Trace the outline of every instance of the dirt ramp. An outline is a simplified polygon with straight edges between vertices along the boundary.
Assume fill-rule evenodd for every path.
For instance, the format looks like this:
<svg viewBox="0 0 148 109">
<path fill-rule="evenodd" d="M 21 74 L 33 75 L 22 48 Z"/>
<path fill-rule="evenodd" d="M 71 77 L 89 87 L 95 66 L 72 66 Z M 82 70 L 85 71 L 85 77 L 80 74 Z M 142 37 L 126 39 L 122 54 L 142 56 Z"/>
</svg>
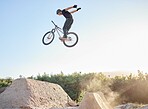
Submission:
<svg viewBox="0 0 148 109">
<path fill-rule="evenodd" d="M 51 83 L 45 82 L 29 79 L 18 79 L 14 81 L 13 81 L 12 85 L 6 89 L 3 93 L 0 94 L 0 108 L 5 109 L 20 108 L 31 109 L 36 107 L 39 108 L 45 108 L 43 109 L 49 108 L 47 109 L 54 107 L 58 107 L 58 108 L 62 107 L 66 107 L 66 106 L 68 102 L 72 102 L 71 98 L 67 95 L 67 94 L 59 85 Z"/>
<path fill-rule="evenodd" d="M 86 94 L 83 99 L 81 103 L 80 104 L 79 109 L 111 109 L 113 108 L 109 105 L 104 96 L 101 92 L 97 93 L 86 93 Z"/>
</svg>

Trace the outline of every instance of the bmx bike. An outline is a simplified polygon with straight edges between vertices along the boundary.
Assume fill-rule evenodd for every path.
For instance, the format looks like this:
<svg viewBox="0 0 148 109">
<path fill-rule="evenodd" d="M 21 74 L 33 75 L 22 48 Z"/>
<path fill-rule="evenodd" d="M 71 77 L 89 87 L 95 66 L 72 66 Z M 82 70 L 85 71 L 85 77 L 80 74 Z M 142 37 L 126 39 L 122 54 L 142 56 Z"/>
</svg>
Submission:
<svg viewBox="0 0 148 109">
<path fill-rule="evenodd" d="M 49 45 L 52 41 L 53 43 L 53 41 L 55 37 L 55 32 L 57 32 L 59 36 L 60 39 L 62 33 L 62 35 L 64 35 L 63 30 L 59 27 L 52 21 L 51 21 L 54 25 L 55 26 L 52 30 L 45 33 L 42 39 L 42 41 L 44 45 Z M 65 46 L 67 47 L 71 47 L 75 46 L 78 42 L 78 35 L 76 33 L 72 32 L 68 32 L 67 35 L 67 39 L 63 41 L 62 41 Z"/>
</svg>

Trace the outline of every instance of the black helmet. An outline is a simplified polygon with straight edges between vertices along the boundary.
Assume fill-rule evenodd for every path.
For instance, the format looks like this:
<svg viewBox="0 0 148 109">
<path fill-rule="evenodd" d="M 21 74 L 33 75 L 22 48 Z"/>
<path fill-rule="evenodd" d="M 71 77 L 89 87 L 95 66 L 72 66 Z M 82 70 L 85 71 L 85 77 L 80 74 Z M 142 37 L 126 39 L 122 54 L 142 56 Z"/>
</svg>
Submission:
<svg viewBox="0 0 148 109">
<path fill-rule="evenodd" d="M 63 10 L 59 9 L 55 12 L 58 14 L 59 12 L 63 12 L 61 11 Z"/>
</svg>

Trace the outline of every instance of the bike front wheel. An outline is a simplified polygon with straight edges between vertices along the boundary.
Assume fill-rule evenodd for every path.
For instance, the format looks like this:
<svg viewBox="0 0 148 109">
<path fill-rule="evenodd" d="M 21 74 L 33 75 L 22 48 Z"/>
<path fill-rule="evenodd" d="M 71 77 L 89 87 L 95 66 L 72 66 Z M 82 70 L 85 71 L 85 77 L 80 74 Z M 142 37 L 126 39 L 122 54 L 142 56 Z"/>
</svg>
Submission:
<svg viewBox="0 0 148 109">
<path fill-rule="evenodd" d="M 63 41 L 63 44 L 68 47 L 72 47 L 76 45 L 78 42 L 78 35 L 77 34 L 73 32 L 69 32 L 67 35 L 67 40 Z"/>
<path fill-rule="evenodd" d="M 44 45 L 48 45 L 53 41 L 55 36 L 53 32 L 51 31 L 50 31 L 46 33 L 45 34 L 42 39 L 42 41 Z"/>
</svg>

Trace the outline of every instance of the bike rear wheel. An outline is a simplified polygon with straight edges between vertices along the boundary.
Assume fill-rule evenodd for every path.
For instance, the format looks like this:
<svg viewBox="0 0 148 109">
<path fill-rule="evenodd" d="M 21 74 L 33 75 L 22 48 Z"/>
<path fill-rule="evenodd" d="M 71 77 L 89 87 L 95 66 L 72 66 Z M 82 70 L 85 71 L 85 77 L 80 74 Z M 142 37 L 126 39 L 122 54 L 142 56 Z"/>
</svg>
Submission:
<svg viewBox="0 0 148 109">
<path fill-rule="evenodd" d="M 42 39 L 42 41 L 44 45 L 48 45 L 53 41 L 55 36 L 53 32 L 51 31 L 50 31 L 46 33 L 45 34 Z"/>
<path fill-rule="evenodd" d="M 77 34 L 73 32 L 69 32 L 67 35 L 67 40 L 63 41 L 63 44 L 68 47 L 72 47 L 76 45 L 78 42 L 78 35 Z"/>
</svg>

